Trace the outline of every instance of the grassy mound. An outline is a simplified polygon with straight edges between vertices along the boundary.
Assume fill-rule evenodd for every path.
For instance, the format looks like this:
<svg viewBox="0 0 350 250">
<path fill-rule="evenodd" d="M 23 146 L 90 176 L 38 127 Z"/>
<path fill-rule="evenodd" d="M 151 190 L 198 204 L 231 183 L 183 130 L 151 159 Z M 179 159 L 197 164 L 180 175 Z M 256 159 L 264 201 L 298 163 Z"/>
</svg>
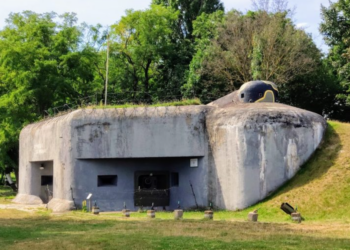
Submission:
<svg viewBox="0 0 350 250">
<path fill-rule="evenodd" d="M 84 107 L 87 108 L 103 109 L 120 108 L 128 108 L 147 107 L 160 107 L 179 106 L 186 106 L 197 105 L 201 105 L 201 103 L 200 99 L 196 98 L 192 99 L 184 99 L 176 101 L 168 102 L 156 102 L 149 104 L 144 103 L 139 104 L 129 103 L 112 105 L 108 105 L 104 106 L 101 102 L 101 105 L 96 105 Z"/>
<path fill-rule="evenodd" d="M 293 179 L 288 182 L 269 198 L 262 202 L 244 211 L 238 212 L 238 216 L 246 216 L 248 210 L 259 209 L 259 218 L 268 221 L 277 221 L 290 220 L 288 215 L 285 215 L 279 208 L 282 202 L 287 202 L 293 206 L 297 206 L 299 211 L 306 220 L 318 221 L 321 220 L 350 222 L 350 124 L 337 122 L 329 122 L 324 140 L 320 147 L 311 158 L 301 169 Z"/>
</svg>

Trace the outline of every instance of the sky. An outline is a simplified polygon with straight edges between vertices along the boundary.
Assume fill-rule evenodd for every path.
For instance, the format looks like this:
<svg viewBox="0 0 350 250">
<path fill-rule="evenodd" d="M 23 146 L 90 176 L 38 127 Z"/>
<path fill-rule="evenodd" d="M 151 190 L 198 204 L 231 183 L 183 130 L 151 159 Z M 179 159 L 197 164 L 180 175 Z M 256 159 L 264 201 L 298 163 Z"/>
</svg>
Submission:
<svg viewBox="0 0 350 250">
<path fill-rule="evenodd" d="M 118 21 L 122 15 L 124 15 L 126 9 L 142 10 L 147 8 L 150 4 L 152 0 L 65 0 L 0 0 L 0 30 L 6 25 L 5 20 L 11 12 L 21 12 L 25 10 L 30 10 L 39 13 L 49 12 L 53 11 L 59 14 L 67 12 L 76 12 L 80 22 L 85 22 L 89 24 L 95 24 L 99 23 L 105 26 L 110 25 Z M 298 26 L 304 28 L 306 32 L 311 33 L 314 40 L 317 46 L 326 52 L 327 48 L 318 30 L 319 25 L 321 21 L 320 10 L 322 4 L 325 6 L 329 6 L 329 0 L 289 0 L 289 5 L 291 8 L 295 8 L 296 11 L 293 19 Z M 251 0 L 222 0 L 226 11 L 233 9 L 233 8 L 245 12 L 252 7 Z"/>
</svg>

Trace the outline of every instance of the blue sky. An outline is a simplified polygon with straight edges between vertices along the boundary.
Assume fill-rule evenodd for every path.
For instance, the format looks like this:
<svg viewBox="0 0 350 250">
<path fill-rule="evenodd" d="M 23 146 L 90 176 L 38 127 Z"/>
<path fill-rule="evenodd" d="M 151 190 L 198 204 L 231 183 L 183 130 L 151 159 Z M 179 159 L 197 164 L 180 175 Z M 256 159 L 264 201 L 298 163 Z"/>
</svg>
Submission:
<svg viewBox="0 0 350 250">
<path fill-rule="evenodd" d="M 57 13 L 72 12 L 77 13 L 80 22 L 86 22 L 90 24 L 95 24 L 99 23 L 106 26 L 115 23 L 124 14 L 126 9 L 144 9 L 148 7 L 151 1 L 152 0 L 66 0 L 0 0 L 2 3 L 0 9 L 0 29 L 3 28 L 5 24 L 5 20 L 11 12 L 20 12 L 26 10 L 31 10 L 38 13 L 49 12 L 53 11 Z M 319 23 L 321 22 L 320 11 L 321 4 L 329 7 L 329 0 L 289 0 L 290 7 L 296 7 L 296 12 L 294 18 L 295 23 L 299 26 L 304 27 L 307 32 L 312 34 L 316 44 L 320 48 L 325 52 L 327 49 L 322 38 L 318 31 Z M 222 0 L 227 11 L 234 8 L 244 12 L 252 7 L 251 0 Z"/>
</svg>

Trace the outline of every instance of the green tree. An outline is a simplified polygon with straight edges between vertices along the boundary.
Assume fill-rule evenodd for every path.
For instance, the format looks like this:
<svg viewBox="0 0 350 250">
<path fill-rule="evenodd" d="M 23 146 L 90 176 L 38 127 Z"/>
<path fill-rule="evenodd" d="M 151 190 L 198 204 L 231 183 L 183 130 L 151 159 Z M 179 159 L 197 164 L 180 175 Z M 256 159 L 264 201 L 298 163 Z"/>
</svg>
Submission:
<svg viewBox="0 0 350 250">
<path fill-rule="evenodd" d="M 201 83 L 203 80 L 204 75 L 202 71 L 202 66 L 203 62 L 207 56 L 207 49 L 210 45 L 212 40 L 218 37 L 219 26 L 222 25 L 225 19 L 224 11 L 218 11 L 210 14 L 202 13 L 193 23 L 194 30 L 193 33 L 195 40 L 194 47 L 196 52 L 193 57 L 189 66 L 189 70 L 186 84 L 182 86 L 182 91 L 185 97 L 191 97 L 196 96 L 199 92 L 201 96 L 207 96 L 206 101 L 209 101 L 210 97 L 216 93 L 208 93 L 208 89 L 201 89 Z"/>
<path fill-rule="evenodd" d="M 179 33 L 180 33 L 182 38 L 187 38 L 192 39 L 193 27 L 193 23 L 197 18 L 199 16 L 203 13 L 209 14 L 215 12 L 219 10 L 224 11 L 224 7 L 220 0 L 153 0 L 153 4 L 161 4 L 172 8 L 180 13 L 177 24 Z"/>
<path fill-rule="evenodd" d="M 350 103 L 350 6 L 350 0 L 340 0 L 332 4 L 327 8 L 323 6 L 321 8 L 321 13 L 323 21 L 320 26 L 320 30 L 324 36 L 326 42 L 330 47 L 328 58 L 330 64 L 338 78 L 344 88 L 343 92 L 339 93 L 338 97 L 341 99 L 346 100 L 349 105 Z"/>
<path fill-rule="evenodd" d="M 53 107 L 63 105 L 67 102 L 71 103 L 80 98 L 93 93 L 99 87 L 93 84 L 94 74 L 91 62 L 96 56 L 89 48 L 83 47 L 81 43 L 82 31 L 81 27 L 76 26 L 77 19 L 75 14 L 66 14 L 58 16 L 54 13 L 37 14 L 33 12 L 27 11 L 22 13 L 11 14 L 7 20 L 7 25 L 0 33 L 0 161 L 0 165 L 11 165 L 17 168 L 18 154 L 18 139 L 20 130 L 27 124 L 37 120 L 45 115 Z"/>
<path fill-rule="evenodd" d="M 190 75 L 189 79 L 196 78 L 197 82 L 192 82 L 192 88 L 199 97 L 205 102 L 215 99 L 237 89 L 245 82 L 256 79 L 269 80 L 273 81 L 280 85 L 293 82 L 295 80 L 308 75 L 316 70 L 321 61 L 321 54 L 308 34 L 304 31 L 295 27 L 291 20 L 287 16 L 289 12 L 283 12 L 269 13 L 265 11 L 249 12 L 245 15 L 237 11 L 233 11 L 228 13 L 222 24 L 219 24 L 216 37 L 210 41 L 210 45 L 206 47 L 202 53 L 204 56 L 201 61 L 200 68 L 190 72 L 194 77 Z"/>
<path fill-rule="evenodd" d="M 343 102 L 339 101 L 335 96 L 343 90 L 337 78 L 333 73 L 327 60 L 323 60 L 319 64 L 315 66 L 315 70 L 309 74 L 297 77 L 293 81 L 281 84 L 279 85 L 280 101 L 287 104 L 309 110 L 315 112 L 332 119 L 343 120 L 344 111 L 345 106 Z"/>
<path fill-rule="evenodd" d="M 142 97 L 145 102 L 151 101 L 151 90 L 156 90 L 159 86 L 157 79 L 159 76 L 159 69 L 158 65 L 162 63 L 164 55 L 171 53 L 174 49 L 169 40 L 172 33 L 172 24 L 177 18 L 178 14 L 171 9 L 156 5 L 152 5 L 150 9 L 143 11 L 138 11 L 128 10 L 126 15 L 116 24 L 112 26 L 111 43 L 111 53 L 116 59 L 116 63 L 123 68 L 123 72 L 119 72 L 125 75 L 122 77 L 129 82 L 129 90 L 131 90 L 133 99 Z M 138 92 L 141 92 L 140 96 L 138 96 Z"/>
<path fill-rule="evenodd" d="M 195 54 L 195 46 L 194 23 L 197 18 L 203 14 L 210 14 L 219 11 L 223 14 L 224 7 L 220 0 L 174 0 L 153 0 L 151 3 L 165 6 L 174 10 L 179 13 L 177 20 L 173 24 L 172 29 L 173 31 L 170 37 L 170 41 L 169 41 L 174 49 L 163 56 L 162 63 L 158 65 L 158 69 L 160 72 L 160 76 L 159 81 L 163 87 L 160 89 L 159 94 L 163 95 L 167 93 L 180 98 L 183 94 L 180 90 L 183 85 L 187 82 L 189 67 L 190 62 Z"/>
</svg>

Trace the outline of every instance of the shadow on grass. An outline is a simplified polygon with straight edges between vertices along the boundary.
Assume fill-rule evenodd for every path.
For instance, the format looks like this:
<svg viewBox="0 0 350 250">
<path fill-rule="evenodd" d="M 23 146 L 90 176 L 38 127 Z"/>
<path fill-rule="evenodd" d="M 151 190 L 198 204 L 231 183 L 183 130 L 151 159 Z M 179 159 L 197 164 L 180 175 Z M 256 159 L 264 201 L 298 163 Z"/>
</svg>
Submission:
<svg viewBox="0 0 350 250">
<path fill-rule="evenodd" d="M 4 186 L 0 186 L 0 202 L 1 200 L 5 201 L 9 201 L 13 199 L 15 197 L 16 193 L 17 192 L 15 192 L 9 187 Z"/>
</svg>

